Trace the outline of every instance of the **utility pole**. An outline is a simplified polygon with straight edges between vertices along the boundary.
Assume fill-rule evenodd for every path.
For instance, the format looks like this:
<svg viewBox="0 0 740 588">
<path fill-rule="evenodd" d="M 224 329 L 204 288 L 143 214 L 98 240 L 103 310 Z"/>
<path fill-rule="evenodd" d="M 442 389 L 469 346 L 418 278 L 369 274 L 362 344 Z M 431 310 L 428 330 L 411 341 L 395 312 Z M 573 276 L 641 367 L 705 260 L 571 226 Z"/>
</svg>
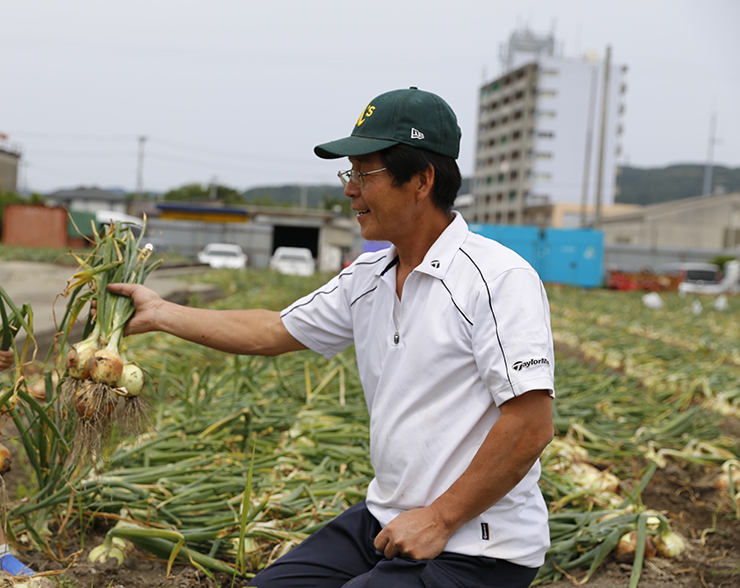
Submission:
<svg viewBox="0 0 740 588">
<path fill-rule="evenodd" d="M 143 191 L 143 174 L 144 152 L 144 148 L 147 137 L 142 135 L 138 139 L 138 147 L 137 170 L 136 195 L 137 198 L 141 198 Z"/>
<path fill-rule="evenodd" d="M 590 178 L 590 168 L 593 157 L 592 150 L 594 115 L 597 86 L 597 68 L 591 65 L 591 82 L 587 128 L 583 179 L 581 200 L 580 223 L 581 228 L 586 227 L 586 219 Z"/>
<path fill-rule="evenodd" d="M 603 180 L 604 156 L 607 127 L 607 117 L 609 86 L 610 71 L 611 65 L 611 47 L 607 45 L 604 66 L 604 80 L 602 100 L 601 127 L 599 141 L 599 155 L 597 179 L 594 223 L 594 227 L 598 228 L 601 223 L 602 188 Z"/>
<path fill-rule="evenodd" d="M 716 142 L 716 114 L 714 111 L 711 116 L 710 125 L 710 131 L 708 147 L 707 161 L 705 167 L 702 194 L 704 196 L 710 196 L 712 192 L 713 154 L 713 149 Z"/>
</svg>

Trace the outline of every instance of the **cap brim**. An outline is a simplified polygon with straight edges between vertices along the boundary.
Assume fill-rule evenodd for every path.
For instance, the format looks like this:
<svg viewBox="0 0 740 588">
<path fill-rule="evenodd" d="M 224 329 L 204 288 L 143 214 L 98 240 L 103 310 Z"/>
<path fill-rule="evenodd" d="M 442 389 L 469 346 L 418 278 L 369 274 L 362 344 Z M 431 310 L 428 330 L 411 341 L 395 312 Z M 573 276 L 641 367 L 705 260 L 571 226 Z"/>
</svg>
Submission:
<svg viewBox="0 0 740 588">
<path fill-rule="evenodd" d="M 358 156 L 376 152 L 398 144 L 398 141 L 369 138 L 354 136 L 344 138 L 319 145 L 314 148 L 314 152 L 318 157 L 326 159 L 334 159 L 345 157 Z"/>
</svg>

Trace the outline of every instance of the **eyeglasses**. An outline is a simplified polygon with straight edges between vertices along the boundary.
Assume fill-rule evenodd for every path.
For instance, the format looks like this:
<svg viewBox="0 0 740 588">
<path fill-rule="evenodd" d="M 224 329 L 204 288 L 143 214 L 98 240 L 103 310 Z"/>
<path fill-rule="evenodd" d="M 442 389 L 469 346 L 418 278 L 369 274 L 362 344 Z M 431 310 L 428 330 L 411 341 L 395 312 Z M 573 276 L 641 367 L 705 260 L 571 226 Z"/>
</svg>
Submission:
<svg viewBox="0 0 740 588">
<path fill-rule="evenodd" d="M 354 170 L 339 171 L 337 175 L 340 179 L 344 187 L 346 187 L 350 180 L 358 187 L 362 187 L 363 183 L 363 177 L 369 175 L 381 172 L 387 170 L 387 168 L 382 168 L 372 171 L 359 173 Z"/>
</svg>

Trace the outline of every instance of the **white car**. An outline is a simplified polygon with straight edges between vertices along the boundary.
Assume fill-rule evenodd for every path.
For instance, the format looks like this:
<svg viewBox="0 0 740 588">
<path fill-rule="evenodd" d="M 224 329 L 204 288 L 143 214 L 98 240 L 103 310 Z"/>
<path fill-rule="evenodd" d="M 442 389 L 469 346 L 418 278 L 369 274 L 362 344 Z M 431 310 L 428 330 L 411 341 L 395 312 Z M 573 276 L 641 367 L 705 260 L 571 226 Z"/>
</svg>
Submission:
<svg viewBox="0 0 740 588">
<path fill-rule="evenodd" d="M 270 260 L 270 268 L 284 274 L 304 276 L 310 276 L 314 273 L 316 265 L 309 248 L 290 247 L 278 247 Z"/>
<path fill-rule="evenodd" d="M 205 246 L 203 250 L 197 254 L 197 258 L 200 263 L 208 265 L 213 268 L 245 269 L 247 262 L 247 256 L 239 245 L 220 243 L 212 243 Z"/>
</svg>

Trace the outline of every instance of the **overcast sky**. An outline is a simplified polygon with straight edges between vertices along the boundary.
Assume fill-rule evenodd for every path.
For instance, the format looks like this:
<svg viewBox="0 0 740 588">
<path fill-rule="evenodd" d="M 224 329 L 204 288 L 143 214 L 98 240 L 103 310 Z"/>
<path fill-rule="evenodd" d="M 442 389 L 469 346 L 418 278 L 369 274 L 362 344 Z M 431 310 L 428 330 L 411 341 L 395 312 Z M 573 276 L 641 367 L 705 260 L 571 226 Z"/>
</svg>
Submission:
<svg viewBox="0 0 740 588">
<path fill-rule="evenodd" d="M 554 32 L 565 57 L 576 58 L 592 48 L 602 56 L 610 44 L 613 63 L 629 66 L 622 162 L 643 167 L 707 161 L 712 111 L 718 116 L 714 163 L 740 166 L 740 0 L 452 0 L 378 0 L 358 2 L 343 0 L 0 0 L 0 130 L 23 152 L 21 186 L 40 192 L 79 186 L 119 187 L 132 191 L 136 188 L 138 137 L 146 136 L 143 175 L 144 190 L 163 191 L 188 183 L 217 182 L 240 190 L 261 185 L 337 182 L 336 171 L 347 163 L 319 160 L 312 152 L 316 144 L 348 135 L 362 108 L 379 93 L 413 85 L 442 95 L 456 111 L 463 133 L 459 165 L 464 176 L 473 172 L 478 88 L 501 73 L 500 49 L 515 29 L 526 27 L 537 33 Z"/>
</svg>

